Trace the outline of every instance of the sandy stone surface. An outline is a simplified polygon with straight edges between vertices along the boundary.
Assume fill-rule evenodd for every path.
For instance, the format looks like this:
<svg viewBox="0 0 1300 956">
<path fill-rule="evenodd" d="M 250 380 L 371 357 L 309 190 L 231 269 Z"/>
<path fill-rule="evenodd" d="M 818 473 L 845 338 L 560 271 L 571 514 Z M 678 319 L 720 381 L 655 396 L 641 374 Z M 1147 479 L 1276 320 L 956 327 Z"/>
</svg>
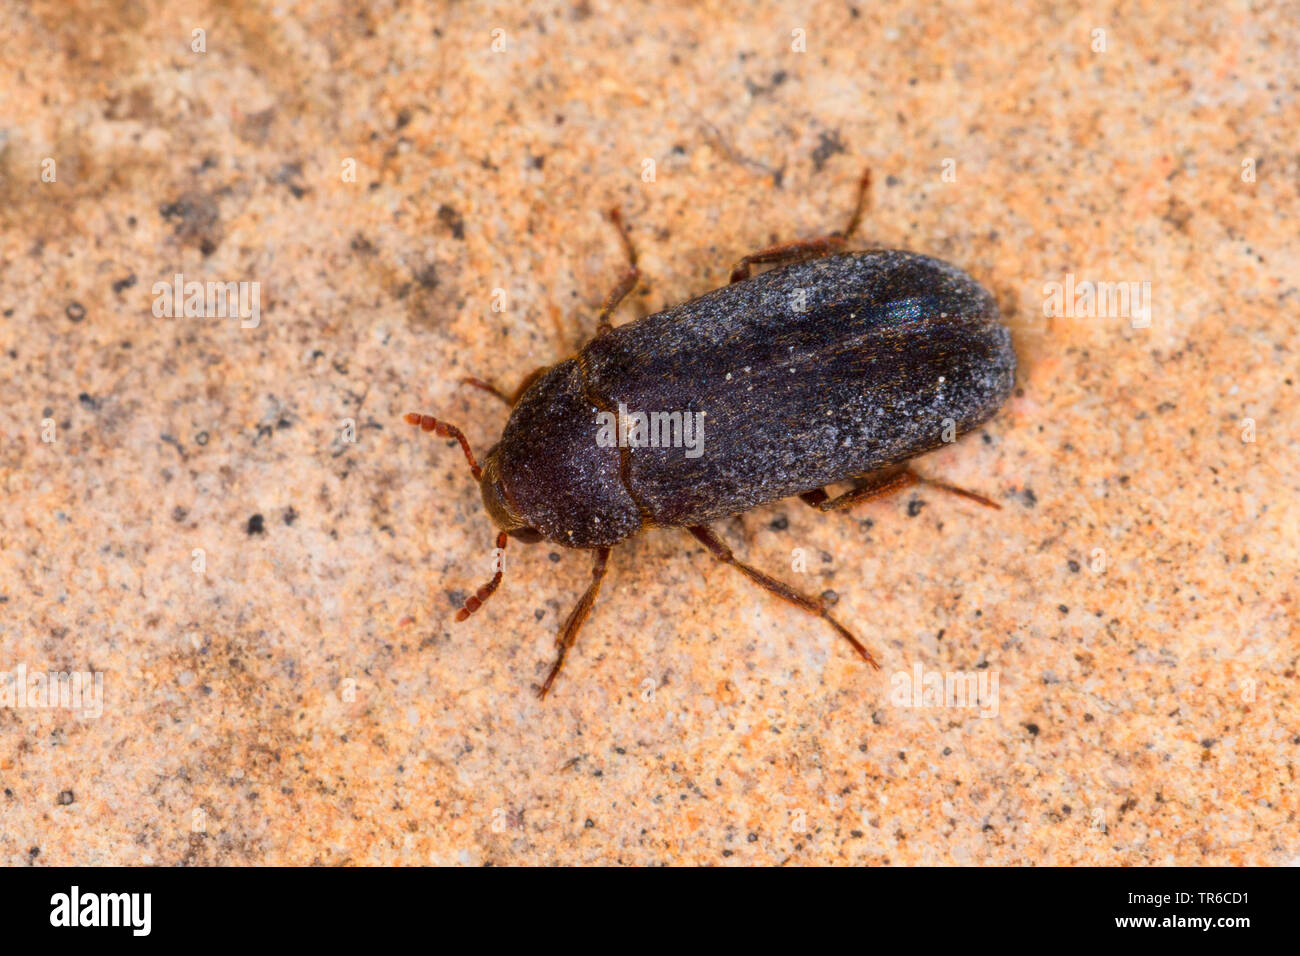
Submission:
<svg viewBox="0 0 1300 956">
<path fill-rule="evenodd" d="M 92 672 L 103 679 L 100 714 L 13 697 L 0 706 L 0 861 L 9 864 L 1283 863 L 1298 859 L 1297 362 L 1300 26 L 1286 4 L 1173 2 L 1008 11 L 1004 3 L 574 4 L 189 4 L 138 2 L 0 4 L 0 672 Z M 511 547 L 502 590 L 466 624 L 451 617 L 489 574 L 494 533 L 460 452 L 401 423 L 415 409 L 458 423 L 481 453 L 499 436 L 507 410 L 457 380 L 471 373 L 507 387 L 580 346 L 624 259 L 603 209 L 623 207 L 647 278 L 618 312 L 619 323 L 719 286 L 744 252 L 840 226 L 864 165 L 878 181 L 861 243 L 915 249 L 958 263 L 994 291 L 1021 361 L 1016 394 L 989 425 L 917 463 L 919 471 L 992 495 L 1000 512 L 924 488 L 827 516 L 788 500 L 718 526 L 740 556 L 816 595 L 827 590 L 884 666 L 871 672 L 826 625 L 756 589 L 680 531 L 650 532 L 615 550 L 604 592 L 550 699 L 536 701 L 559 627 L 589 577 L 589 557 L 544 544 Z M 155 315 L 160 285 L 184 281 L 258 283 L 258 318 Z M 985 681 L 980 707 L 924 696 L 914 677 L 963 673 Z M 1082 283 L 1135 283 L 1139 298 L 1090 310 Z M 1052 282 L 1076 293 L 1053 311 Z"/>
</svg>

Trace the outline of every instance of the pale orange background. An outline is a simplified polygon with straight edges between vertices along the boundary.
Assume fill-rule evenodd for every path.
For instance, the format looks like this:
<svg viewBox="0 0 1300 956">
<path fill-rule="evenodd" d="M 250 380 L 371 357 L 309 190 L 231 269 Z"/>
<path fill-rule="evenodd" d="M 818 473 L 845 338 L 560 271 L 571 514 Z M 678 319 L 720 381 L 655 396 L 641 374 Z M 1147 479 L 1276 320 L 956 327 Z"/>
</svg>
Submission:
<svg viewBox="0 0 1300 956">
<path fill-rule="evenodd" d="M 4 3 L 0 110 L 0 667 L 103 670 L 107 699 L 100 718 L 0 708 L 0 859 L 9 864 L 174 863 L 1281 863 L 1297 859 L 1297 312 L 1297 19 L 1282 3 L 952 4 L 591 3 L 568 5 L 277 3 Z M 718 528 L 741 556 L 816 594 L 828 589 L 884 665 L 870 672 L 824 624 L 758 591 L 680 532 L 655 532 L 616 550 L 603 595 L 550 700 L 534 700 L 558 628 L 590 573 L 588 557 L 542 545 L 512 548 L 502 591 L 467 624 L 451 623 L 456 601 L 487 579 L 493 534 L 460 453 L 401 424 L 401 412 L 425 410 L 461 425 L 481 452 L 500 434 L 505 409 L 456 381 L 470 373 L 508 385 L 579 346 L 623 263 L 603 209 L 618 203 L 630 221 L 647 279 L 619 312 L 619 322 L 716 287 L 745 251 L 841 225 L 858 171 L 869 164 L 878 182 L 863 241 L 938 254 L 972 272 L 999 298 L 1021 355 L 1020 391 L 982 432 L 917 463 L 920 470 L 995 496 L 1000 513 L 925 490 L 828 516 L 787 501 Z M 261 282 L 261 321 L 154 318 L 152 285 L 180 272 L 190 279 Z M 1076 279 L 1150 282 L 1153 321 L 1043 315 L 1044 283 Z M 998 673 L 998 714 L 896 705 L 890 680 L 923 670 Z"/>
</svg>

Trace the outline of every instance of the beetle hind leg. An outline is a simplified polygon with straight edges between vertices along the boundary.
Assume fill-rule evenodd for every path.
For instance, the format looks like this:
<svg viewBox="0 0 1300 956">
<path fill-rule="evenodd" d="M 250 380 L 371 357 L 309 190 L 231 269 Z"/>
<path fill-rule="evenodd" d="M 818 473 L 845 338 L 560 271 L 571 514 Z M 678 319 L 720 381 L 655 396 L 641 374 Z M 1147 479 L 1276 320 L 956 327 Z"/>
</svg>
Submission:
<svg viewBox="0 0 1300 956">
<path fill-rule="evenodd" d="M 610 548 L 595 548 L 591 582 L 581 598 L 570 614 L 557 638 L 558 655 L 544 682 L 537 691 L 538 699 L 545 699 L 561 669 L 568 651 L 576 642 L 577 636 L 590 612 L 599 591 L 606 569 Z"/>
<path fill-rule="evenodd" d="M 874 474 L 866 477 L 865 484 L 832 498 L 824 489 L 815 489 L 798 496 L 808 504 L 824 512 L 844 509 L 863 502 L 890 494 L 918 484 L 927 485 L 968 499 L 987 507 L 1000 510 L 1001 505 L 984 496 L 945 482 L 921 476 L 910 468 L 906 467 L 900 470 Z"/>
<path fill-rule="evenodd" d="M 719 560 L 734 567 L 747 577 L 768 591 L 796 606 L 827 621 L 835 630 L 851 644 L 857 654 L 870 665 L 879 669 L 879 665 L 859 639 L 829 614 L 823 601 L 814 599 L 778 580 L 737 559 L 729 547 L 707 526 L 692 526 L 687 529 Z"/>
</svg>

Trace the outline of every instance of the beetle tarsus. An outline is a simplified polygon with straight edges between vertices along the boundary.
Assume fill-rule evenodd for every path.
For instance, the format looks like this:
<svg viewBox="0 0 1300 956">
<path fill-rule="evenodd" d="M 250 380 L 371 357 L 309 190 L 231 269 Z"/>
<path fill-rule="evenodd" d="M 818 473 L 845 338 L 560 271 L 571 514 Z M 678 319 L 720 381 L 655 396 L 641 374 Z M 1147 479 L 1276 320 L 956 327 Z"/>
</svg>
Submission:
<svg viewBox="0 0 1300 956">
<path fill-rule="evenodd" d="M 536 691 L 539 700 L 544 700 L 551 688 L 563 665 L 567 652 L 575 644 L 579 632 L 590 612 L 598 593 L 606 571 L 610 548 L 595 548 L 591 582 L 581 598 L 570 614 L 557 639 L 558 654 L 544 682 Z"/>
<path fill-rule="evenodd" d="M 865 484 L 832 498 L 822 488 L 801 494 L 800 499 L 824 512 L 845 509 L 869 500 L 888 495 L 917 484 L 927 485 L 963 497 L 990 508 L 1001 510 L 1001 505 L 984 496 L 948 483 L 922 476 L 908 467 L 888 473 L 868 476 Z"/>
<path fill-rule="evenodd" d="M 858 638 L 827 612 L 824 601 L 813 598 L 737 559 L 729 548 L 709 526 L 692 526 L 687 529 L 719 560 L 732 566 L 765 589 L 792 604 L 827 621 L 836 631 L 849 642 L 859 656 L 874 668 L 879 669 L 879 665 Z"/>
<path fill-rule="evenodd" d="M 869 204 L 872 181 L 871 169 L 867 166 L 859 180 L 857 195 L 853 212 L 845 229 L 840 235 L 846 240 L 850 239 L 860 224 L 865 211 Z"/>
<path fill-rule="evenodd" d="M 600 336 L 613 329 L 609 320 L 610 316 L 620 303 L 635 287 L 640 278 L 637 253 L 618 208 L 610 209 L 609 217 L 612 223 L 617 227 L 629 261 L 629 267 L 620 278 L 617 284 L 607 297 L 596 322 L 596 335 Z"/>
<path fill-rule="evenodd" d="M 992 509 L 1001 510 L 1002 505 L 980 494 L 943 482 L 933 479 L 918 476 L 919 482 L 965 498 Z"/>
</svg>

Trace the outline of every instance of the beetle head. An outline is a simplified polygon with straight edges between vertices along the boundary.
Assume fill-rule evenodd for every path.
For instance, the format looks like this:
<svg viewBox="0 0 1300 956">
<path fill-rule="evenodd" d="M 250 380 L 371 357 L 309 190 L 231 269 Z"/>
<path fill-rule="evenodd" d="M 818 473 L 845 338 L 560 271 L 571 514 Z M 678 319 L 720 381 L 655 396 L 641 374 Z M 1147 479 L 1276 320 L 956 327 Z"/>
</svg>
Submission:
<svg viewBox="0 0 1300 956">
<path fill-rule="evenodd" d="M 502 581 L 504 568 L 501 558 L 508 542 L 508 534 L 524 542 L 540 540 L 540 534 L 519 520 L 508 504 L 508 496 L 499 476 L 496 446 L 490 451 L 483 468 L 478 464 L 463 433 L 453 425 L 420 413 L 410 413 L 405 416 L 407 423 L 438 435 L 456 439 L 461 446 L 474 478 L 479 481 L 485 505 L 492 519 L 501 530 L 496 539 L 497 555 L 493 577 L 468 598 L 456 616 L 456 621 L 463 621 L 478 609 L 496 590 Z"/>
<path fill-rule="evenodd" d="M 511 503 L 511 499 L 500 474 L 497 445 L 488 452 L 483 464 L 479 483 L 485 508 L 493 522 L 498 528 L 524 543 L 534 543 L 541 540 L 543 536 L 522 519 Z"/>
</svg>

